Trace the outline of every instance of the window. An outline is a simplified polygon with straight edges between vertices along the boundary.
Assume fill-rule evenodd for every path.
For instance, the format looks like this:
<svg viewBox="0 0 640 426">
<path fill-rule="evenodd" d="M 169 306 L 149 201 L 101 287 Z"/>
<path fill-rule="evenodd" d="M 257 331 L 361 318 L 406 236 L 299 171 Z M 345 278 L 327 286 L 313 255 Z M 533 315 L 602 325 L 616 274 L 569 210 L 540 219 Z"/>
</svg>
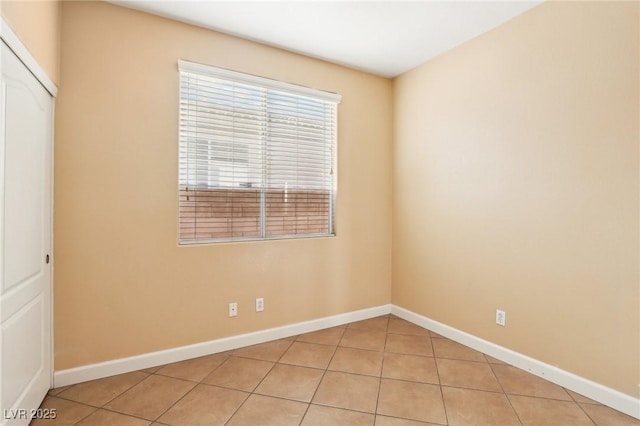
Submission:
<svg viewBox="0 0 640 426">
<path fill-rule="evenodd" d="M 269 239 L 334 235 L 334 204 L 336 180 L 335 161 L 337 130 L 337 106 L 341 99 L 339 95 L 180 60 L 179 209 L 179 240 L 181 244 L 224 241 Z"/>
</svg>

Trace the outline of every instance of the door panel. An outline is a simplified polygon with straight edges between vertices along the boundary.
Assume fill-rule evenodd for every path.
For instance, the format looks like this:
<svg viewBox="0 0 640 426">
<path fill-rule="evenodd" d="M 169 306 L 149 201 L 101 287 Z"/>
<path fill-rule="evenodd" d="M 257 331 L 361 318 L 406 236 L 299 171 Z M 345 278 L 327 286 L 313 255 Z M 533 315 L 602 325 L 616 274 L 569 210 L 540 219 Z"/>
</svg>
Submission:
<svg viewBox="0 0 640 426">
<path fill-rule="evenodd" d="M 44 340 L 42 335 L 44 311 L 43 295 L 39 295 L 19 312 L 13 315 L 11 319 L 3 323 L 1 329 L 1 336 L 4 350 L 2 354 L 2 365 L 4 385 L 2 407 L 10 407 L 13 402 L 18 400 L 21 394 L 25 392 L 33 378 L 38 377 L 41 372 L 46 370 L 47 366 L 43 365 Z M 36 337 L 32 340 L 23 338 L 25 334 Z"/>
<path fill-rule="evenodd" d="M 24 285 L 31 280 L 39 280 L 42 274 L 43 226 L 43 204 L 45 196 L 43 187 L 44 145 L 47 139 L 45 125 L 34 125 L 34 118 L 46 116 L 46 92 L 41 88 L 44 94 L 35 92 L 28 82 L 19 81 L 16 77 L 7 76 L 5 80 L 5 105 L 10 106 L 5 113 L 6 126 L 5 135 L 5 206 L 11 206 L 4 209 L 4 245 L 5 243 L 3 293 L 15 286 Z"/>
<path fill-rule="evenodd" d="M 51 179 L 52 99 L 48 93 L 6 45 L 2 42 L 0 102 L 0 116 L 2 131 L 0 135 L 0 280 L 0 396 L 2 424 L 28 424 L 30 415 L 40 404 L 51 384 L 51 267 L 45 260 L 51 246 Z"/>
</svg>

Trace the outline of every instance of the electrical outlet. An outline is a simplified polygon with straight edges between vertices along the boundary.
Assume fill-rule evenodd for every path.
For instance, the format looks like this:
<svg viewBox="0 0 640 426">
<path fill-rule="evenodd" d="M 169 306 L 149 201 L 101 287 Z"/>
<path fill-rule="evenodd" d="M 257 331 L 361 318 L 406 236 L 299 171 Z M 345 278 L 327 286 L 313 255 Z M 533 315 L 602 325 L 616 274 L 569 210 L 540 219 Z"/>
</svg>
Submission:
<svg viewBox="0 0 640 426">
<path fill-rule="evenodd" d="M 234 317 L 238 315 L 238 306 L 237 302 L 231 302 L 233 303 L 229 303 L 229 317 Z"/>
<path fill-rule="evenodd" d="M 264 299 L 262 298 L 256 298 L 256 312 L 262 312 L 264 309 Z"/>
<path fill-rule="evenodd" d="M 506 315 L 505 311 L 500 310 L 496 310 L 496 324 L 500 325 L 501 326 L 506 326 Z"/>
</svg>

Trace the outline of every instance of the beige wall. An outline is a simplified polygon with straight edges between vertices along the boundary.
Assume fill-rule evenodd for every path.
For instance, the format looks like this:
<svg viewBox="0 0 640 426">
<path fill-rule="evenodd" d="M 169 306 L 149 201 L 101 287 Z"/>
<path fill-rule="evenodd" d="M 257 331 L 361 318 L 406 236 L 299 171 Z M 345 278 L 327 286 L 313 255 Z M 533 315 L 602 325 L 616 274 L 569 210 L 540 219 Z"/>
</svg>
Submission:
<svg viewBox="0 0 640 426">
<path fill-rule="evenodd" d="M 62 3 L 62 81 L 56 108 L 55 181 L 55 370 L 59 370 L 224 337 L 389 303 L 391 280 L 391 190 L 392 84 L 389 80 L 180 23 L 104 3 Z M 178 189 L 177 185 L 178 59 L 186 59 L 339 93 L 344 97 L 339 109 L 339 169 L 337 211 L 338 237 L 177 247 Z M 227 318 L 227 303 L 239 301 L 239 317 Z M 253 309 L 255 297 L 265 297 L 265 311 L 258 314 Z"/>
<path fill-rule="evenodd" d="M 394 120 L 393 303 L 633 396 L 639 397 L 640 368 L 639 245 L 639 128 L 638 3 L 576 2 L 548 2 L 398 78 L 395 82 Z M 507 325 L 504 329 L 493 322 L 496 307 L 507 311 Z"/>
<path fill-rule="evenodd" d="M 0 12 L 10 26 L 54 83 L 58 84 L 60 76 L 59 71 L 60 37 L 60 2 L 56 0 L 28 1 L 1 0 L 0 5 Z"/>
<path fill-rule="evenodd" d="M 638 3 L 547 3 L 407 73 L 394 82 L 239 39 L 103 3 L 64 3 L 62 7 L 62 79 L 57 105 L 55 160 L 55 370 L 60 370 L 384 304 L 392 303 L 637 397 L 640 378 L 639 210 Z M 177 247 L 177 59 L 192 60 L 340 93 L 338 237 L 331 238 Z M 495 308 L 507 310 L 507 328 L 494 325 Z M 240 316 L 231 320 L 226 314 L 228 301 L 240 302 Z M 253 313 L 254 297 L 265 297 L 266 312 Z"/>
</svg>

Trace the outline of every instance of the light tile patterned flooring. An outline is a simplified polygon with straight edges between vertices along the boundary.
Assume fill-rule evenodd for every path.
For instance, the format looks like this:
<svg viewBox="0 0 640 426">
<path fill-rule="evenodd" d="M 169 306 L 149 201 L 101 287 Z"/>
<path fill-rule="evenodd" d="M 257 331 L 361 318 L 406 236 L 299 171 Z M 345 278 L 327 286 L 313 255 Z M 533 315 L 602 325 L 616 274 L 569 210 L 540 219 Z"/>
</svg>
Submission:
<svg viewBox="0 0 640 426">
<path fill-rule="evenodd" d="M 57 409 L 57 420 L 35 420 L 32 425 L 230 425 L 274 425 L 343 425 L 408 426 L 431 425 L 550 425 L 567 426 L 590 425 L 640 425 L 639 421 L 563 388 L 396 317 L 389 315 L 240 349 L 51 390 L 42 407 Z"/>
</svg>

